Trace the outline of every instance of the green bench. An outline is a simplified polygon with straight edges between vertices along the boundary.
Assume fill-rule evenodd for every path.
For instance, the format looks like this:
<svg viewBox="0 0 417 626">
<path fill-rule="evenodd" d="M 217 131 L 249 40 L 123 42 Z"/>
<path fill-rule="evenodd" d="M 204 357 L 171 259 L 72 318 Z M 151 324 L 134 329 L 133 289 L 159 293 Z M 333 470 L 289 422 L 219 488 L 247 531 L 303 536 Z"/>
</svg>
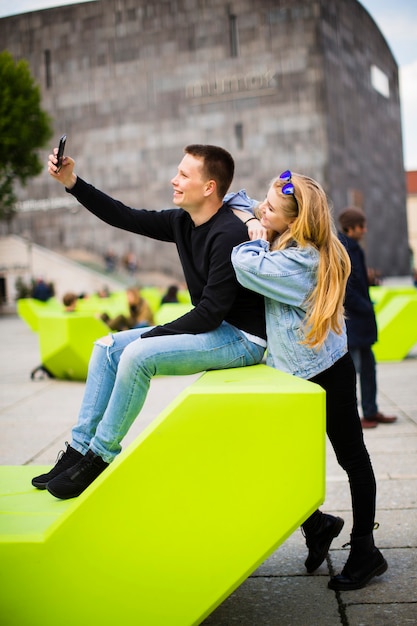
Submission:
<svg viewBox="0 0 417 626">
<path fill-rule="evenodd" d="M 31 377 L 46 374 L 53 377 L 70 380 L 86 380 L 88 365 L 94 342 L 101 337 L 109 333 L 109 328 L 99 317 L 100 312 L 108 312 L 110 316 L 129 311 L 125 291 L 115 293 L 107 298 L 100 298 L 95 295 L 85 299 L 80 299 L 77 304 L 77 312 L 66 313 L 63 309 L 63 305 L 54 298 L 45 303 L 29 298 L 17 300 L 17 313 L 32 330 L 38 334 L 41 364 L 33 369 Z"/>
<path fill-rule="evenodd" d="M 107 312 L 111 318 L 121 313 L 128 314 L 128 305 L 125 291 L 116 292 L 107 298 L 100 298 L 95 295 L 78 301 L 76 312 L 66 313 L 56 298 L 44 303 L 29 298 L 18 300 L 17 309 L 19 315 L 33 331 L 38 333 L 41 362 L 31 373 L 32 379 L 44 374 L 61 379 L 82 381 L 86 379 L 90 357 L 95 341 L 110 332 L 108 327 L 99 317 L 99 312 Z M 153 301 L 155 324 L 165 324 L 188 312 L 193 307 L 187 296 L 188 292 L 183 292 L 184 302 L 171 304 L 156 305 L 156 297 L 159 292 L 156 288 L 141 289 L 144 297 L 149 298 L 153 292 Z"/>
<path fill-rule="evenodd" d="M 373 303 L 375 314 L 378 315 L 381 310 L 395 297 L 400 296 L 417 296 L 417 289 L 410 285 L 399 285 L 397 286 L 371 286 L 369 289 L 370 297 Z"/>
<path fill-rule="evenodd" d="M 189 302 L 185 302 L 181 303 L 179 302 L 177 303 L 166 303 L 162 304 L 158 310 L 154 315 L 154 320 L 157 325 L 162 325 L 170 322 L 184 315 L 190 311 L 194 306 Z"/>
<path fill-rule="evenodd" d="M 207 372 L 185 390 L 137 437 L 78 499 L 62 501 L 32 487 L 29 480 L 46 469 L 42 466 L 0 466 L 0 561 L 3 574 L 0 590 L 0 612 L 2 626 L 55 626 L 56 622 L 68 626 L 92 623 L 104 626 L 184 626 L 199 624 L 261 564 L 325 499 L 325 393 L 319 386 L 259 364 L 251 367 Z"/>
<path fill-rule="evenodd" d="M 17 301 L 17 312 L 20 317 L 28 326 L 33 332 L 38 332 L 38 321 L 40 316 L 46 313 L 58 313 L 62 312 L 63 308 L 62 304 L 55 298 L 51 298 L 48 302 L 43 302 L 30 298 L 23 298 L 18 300 Z"/>
<path fill-rule="evenodd" d="M 88 366 L 95 340 L 109 334 L 109 327 L 100 319 L 88 313 L 46 313 L 38 317 L 38 335 L 41 360 L 41 367 L 36 369 L 32 373 L 32 379 L 37 369 L 43 369 L 52 376 L 59 379 L 85 381 L 87 376 Z"/>
<path fill-rule="evenodd" d="M 392 295 L 387 301 L 384 306 L 380 308 L 376 316 L 378 329 L 378 340 L 373 347 L 373 351 L 377 362 L 390 361 L 400 361 L 404 359 L 417 342 L 417 289 L 414 293 L 401 295 Z"/>
</svg>

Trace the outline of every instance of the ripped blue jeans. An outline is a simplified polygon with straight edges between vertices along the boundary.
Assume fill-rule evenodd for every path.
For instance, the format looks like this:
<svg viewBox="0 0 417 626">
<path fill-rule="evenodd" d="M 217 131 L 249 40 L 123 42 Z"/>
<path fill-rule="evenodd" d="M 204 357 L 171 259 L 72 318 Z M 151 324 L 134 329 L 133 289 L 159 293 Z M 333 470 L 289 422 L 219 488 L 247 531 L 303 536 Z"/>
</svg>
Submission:
<svg viewBox="0 0 417 626">
<path fill-rule="evenodd" d="M 77 423 L 73 429 L 71 446 L 83 454 L 90 449 L 109 464 L 121 450 L 121 442 L 139 413 L 145 401 L 152 377 L 158 375 L 188 375 L 209 370 L 231 368 L 254 365 L 262 360 L 264 348 L 252 342 L 239 330 L 225 321 L 215 330 L 207 333 L 172 335 L 144 338 L 140 336 L 150 328 L 142 328 L 119 332 L 96 341 L 90 361 L 85 391 Z"/>
</svg>

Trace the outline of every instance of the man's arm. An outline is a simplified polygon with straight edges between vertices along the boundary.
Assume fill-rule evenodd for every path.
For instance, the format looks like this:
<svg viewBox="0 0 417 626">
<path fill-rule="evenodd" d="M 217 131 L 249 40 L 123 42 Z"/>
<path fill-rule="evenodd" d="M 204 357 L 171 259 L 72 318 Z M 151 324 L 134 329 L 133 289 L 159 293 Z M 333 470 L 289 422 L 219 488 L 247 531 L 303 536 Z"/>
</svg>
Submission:
<svg viewBox="0 0 417 626">
<path fill-rule="evenodd" d="M 204 285 L 202 285 L 201 294 L 193 309 L 181 317 L 165 325 L 156 327 L 141 336 L 147 337 L 171 334 L 198 334 L 211 331 L 217 328 L 226 318 L 235 301 L 239 287 L 231 263 L 231 252 L 236 236 L 231 237 L 229 233 L 219 233 L 215 240 L 208 245 L 205 254 L 208 264 L 207 277 Z M 187 279 L 189 273 L 186 266 L 183 270 Z"/>
<path fill-rule="evenodd" d="M 191 246 L 187 245 L 191 255 L 181 249 L 181 245 L 177 243 L 185 275 L 195 308 L 185 315 L 172 322 L 146 332 L 141 337 L 149 337 L 167 334 L 198 334 L 215 330 L 224 320 L 240 329 L 265 339 L 264 299 L 261 295 L 248 290 L 239 285 L 231 262 L 231 253 L 233 248 L 247 239 L 246 227 L 226 207 L 222 207 L 212 223 L 209 235 L 203 233 L 202 240 L 193 239 Z M 198 229 L 191 233 L 196 236 Z"/>
<path fill-rule="evenodd" d="M 162 211 L 155 211 L 132 208 L 102 192 L 78 177 L 72 188 L 66 190 L 71 194 L 86 208 L 93 214 L 108 224 L 115 227 L 162 241 L 174 242 L 173 223 L 174 216 L 184 212 L 180 209 L 173 209 Z"/>
<path fill-rule="evenodd" d="M 67 192 L 71 194 L 86 208 L 100 219 L 112 226 L 162 241 L 173 242 L 173 236 L 171 214 L 179 209 L 174 209 L 166 211 L 151 211 L 134 209 L 100 191 L 77 176 L 74 171 L 75 162 L 71 157 L 65 156 L 60 171 L 57 170 L 56 148 L 53 155 L 49 155 L 48 170 L 51 176 L 65 187 Z"/>
</svg>

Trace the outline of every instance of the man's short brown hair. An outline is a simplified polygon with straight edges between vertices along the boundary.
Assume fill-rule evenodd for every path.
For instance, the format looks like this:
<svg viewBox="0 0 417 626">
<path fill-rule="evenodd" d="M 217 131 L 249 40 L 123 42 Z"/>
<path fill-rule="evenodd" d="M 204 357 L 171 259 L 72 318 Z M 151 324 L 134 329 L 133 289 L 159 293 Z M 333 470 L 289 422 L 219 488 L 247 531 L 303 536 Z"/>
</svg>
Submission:
<svg viewBox="0 0 417 626">
<path fill-rule="evenodd" d="M 216 182 L 218 198 L 222 200 L 229 188 L 233 179 L 234 173 L 234 161 L 230 153 L 221 147 L 211 145 L 197 144 L 192 144 L 185 147 L 184 152 L 193 156 L 202 158 L 204 161 L 204 172 L 208 179 L 212 179 Z"/>
<path fill-rule="evenodd" d="M 343 232 L 346 233 L 352 228 L 354 228 L 359 225 L 360 226 L 364 226 L 366 221 L 366 216 L 362 210 L 354 207 L 348 207 L 342 211 L 338 218 L 340 226 Z"/>
</svg>

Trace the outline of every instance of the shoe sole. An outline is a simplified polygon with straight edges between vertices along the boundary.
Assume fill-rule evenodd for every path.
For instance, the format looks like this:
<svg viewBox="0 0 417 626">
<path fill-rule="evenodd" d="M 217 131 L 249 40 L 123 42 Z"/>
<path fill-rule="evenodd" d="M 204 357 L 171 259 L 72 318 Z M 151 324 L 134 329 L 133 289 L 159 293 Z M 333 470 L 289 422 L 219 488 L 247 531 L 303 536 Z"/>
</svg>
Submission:
<svg viewBox="0 0 417 626">
<path fill-rule="evenodd" d="M 359 582 L 355 583 L 339 583 L 335 581 L 330 580 L 328 584 L 328 588 L 337 591 L 345 591 L 361 589 L 367 585 L 371 579 L 377 576 L 380 576 L 387 571 L 388 565 L 385 559 L 377 568 L 376 568 L 364 579 Z"/>
<path fill-rule="evenodd" d="M 69 494 L 60 494 L 53 489 L 55 488 L 50 488 L 49 484 L 47 487 L 48 492 L 52 495 L 58 499 L 66 500 L 67 499 L 71 499 L 79 496 L 82 492 L 83 491 Z"/>
<path fill-rule="evenodd" d="M 47 487 L 47 483 L 37 483 L 32 480 L 31 483 L 33 486 L 39 490 L 45 490 Z"/>
<path fill-rule="evenodd" d="M 344 519 L 337 517 L 333 529 L 333 533 L 329 539 L 328 543 L 326 544 L 322 554 L 324 555 L 318 564 L 314 563 L 314 568 L 310 565 L 307 569 L 307 573 L 312 573 L 318 569 L 325 559 L 328 553 L 331 544 L 334 538 L 336 538 L 340 533 L 344 525 Z"/>
</svg>

